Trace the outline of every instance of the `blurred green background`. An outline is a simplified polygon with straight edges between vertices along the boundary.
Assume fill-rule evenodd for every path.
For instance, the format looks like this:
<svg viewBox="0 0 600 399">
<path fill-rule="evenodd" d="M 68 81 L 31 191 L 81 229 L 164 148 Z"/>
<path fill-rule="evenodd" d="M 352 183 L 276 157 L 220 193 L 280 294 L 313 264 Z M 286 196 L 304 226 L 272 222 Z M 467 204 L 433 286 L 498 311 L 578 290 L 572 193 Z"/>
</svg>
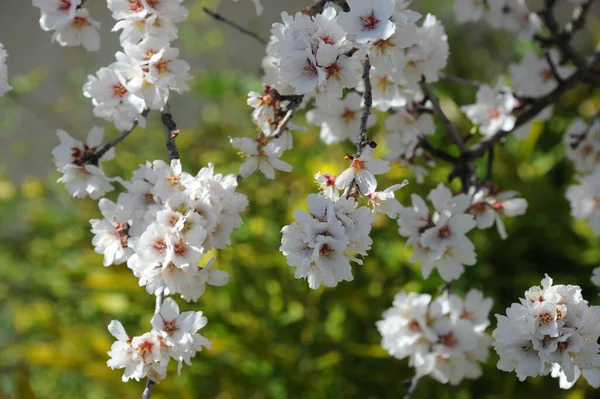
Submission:
<svg viewBox="0 0 600 399">
<path fill-rule="evenodd" d="M 310 290 L 305 281 L 295 279 L 279 249 L 281 227 L 291 222 L 293 209 L 304 208 L 307 195 L 317 190 L 311 176 L 318 171 L 338 173 L 345 167 L 344 154 L 353 150 L 350 143 L 327 147 L 319 143 L 317 128 L 308 126 L 308 132 L 295 134 L 295 148 L 283 157 L 295 167 L 290 175 L 279 174 L 274 182 L 255 175 L 240 184 L 251 202 L 242 227 L 233 234 L 233 246 L 217 253 L 218 267 L 229 272 L 232 280 L 226 287 L 209 287 L 196 305 L 179 301 L 182 310 L 202 310 L 210 322 L 201 332 L 213 342 L 213 350 L 201 352 L 179 378 L 172 363 L 168 378 L 156 387 L 153 398 L 401 398 L 407 390 L 403 382 L 414 374 L 406 362 L 393 359 L 379 346 L 380 337 L 374 325 L 399 290 L 435 293 L 444 282 L 435 274 L 424 282 L 419 267 L 408 263 L 410 254 L 393 221 L 378 217 L 372 232 L 374 246 L 363 266 L 354 266 L 355 280 L 331 289 Z M 46 165 L 50 165 L 50 149 L 22 139 L 37 89 L 48 79 L 41 64 L 26 72 L 10 70 L 15 92 L 0 100 L 0 134 L 11 154 L 0 162 L 0 398 L 140 398 L 144 383 L 121 383 L 122 372 L 106 368 L 107 353 L 113 340 L 106 328 L 111 319 L 120 319 L 132 336 L 148 331 L 154 302 L 124 265 L 103 268 L 102 257 L 92 251 L 89 219 L 100 217 L 95 200 L 74 201 L 56 181 L 58 174 L 47 167 L 28 169 L 27 154 L 40 149 Z M 506 189 L 517 190 L 530 202 L 527 215 L 507 222 L 509 238 L 502 242 L 495 230 L 471 233 L 479 259 L 454 286 L 459 295 L 474 287 L 495 299 L 492 314 L 500 313 L 547 273 L 558 283 L 580 284 L 589 302 L 599 305 L 598 290 L 589 282 L 592 269 L 600 264 L 600 245 L 587 225 L 572 220 L 564 192 L 573 179 L 572 166 L 565 160 L 561 134 L 576 115 L 588 116 L 600 109 L 600 93 L 581 88 L 564 95 L 551 122 L 534 126 L 531 136 L 521 143 L 511 137 L 496 155 L 494 180 Z M 185 169 L 193 173 L 211 161 L 220 172 L 235 173 L 241 161 L 228 142 L 228 136 L 254 136 L 254 130 L 245 101 L 248 90 L 260 90 L 259 63 L 243 70 L 234 60 L 241 41 L 258 61 L 264 49 L 226 27 L 208 20 L 201 10 L 203 4 L 216 9 L 220 1 L 186 1 L 191 19 L 181 26 L 182 58 L 201 61 L 192 63 L 194 78 L 191 92 L 175 100 L 173 113 L 183 131 L 177 139 Z M 447 72 L 465 77 L 491 82 L 532 46 L 502 32 L 492 32 L 483 24 L 454 25 L 449 2 L 419 1 L 414 8 L 435 13 L 445 21 L 452 52 Z M 514 374 L 496 370 L 497 357 L 492 350 L 482 378 L 452 388 L 425 377 L 417 388 L 414 398 L 592 398 L 596 395 L 582 378 L 569 392 L 558 389 L 558 381 L 544 376 L 519 383 Z M 80 92 L 87 73 L 96 71 L 73 66 L 65 75 L 66 90 L 56 101 L 32 111 L 48 120 L 47 129 L 38 133 L 55 146 L 54 129 L 60 126 L 83 138 L 93 124 L 79 121 L 79 111 L 92 109 Z M 137 131 L 118 147 L 116 161 L 104 164 L 107 174 L 129 176 L 138 163 L 167 156 L 157 115 L 151 116 L 148 128 Z M 457 106 L 474 102 L 474 89 L 443 82 L 435 85 L 443 100 L 443 106 L 465 132 L 470 128 Z M 406 206 L 412 191 L 424 195 L 451 171 L 441 163 L 422 187 L 413 182 L 397 195 Z M 264 0 L 268 15 L 254 19 L 248 24 L 265 36 L 283 2 Z M 589 52 L 600 37 L 600 20 L 592 13 L 588 32 L 577 39 L 579 48 Z M 238 10 L 229 16 L 238 21 L 254 11 L 252 5 L 224 1 L 221 10 Z M 397 164 L 379 183 L 383 188 L 412 176 Z M 379 124 L 370 133 L 380 144 L 378 154 L 385 153 L 385 133 Z M 290 1 L 286 5 L 289 12 L 309 3 Z M 442 133 L 433 141 L 440 146 L 449 145 Z M 107 138 L 118 133 L 107 125 Z M 109 57 L 95 67 L 112 62 Z M 303 116 L 294 122 L 304 124 Z"/>
</svg>

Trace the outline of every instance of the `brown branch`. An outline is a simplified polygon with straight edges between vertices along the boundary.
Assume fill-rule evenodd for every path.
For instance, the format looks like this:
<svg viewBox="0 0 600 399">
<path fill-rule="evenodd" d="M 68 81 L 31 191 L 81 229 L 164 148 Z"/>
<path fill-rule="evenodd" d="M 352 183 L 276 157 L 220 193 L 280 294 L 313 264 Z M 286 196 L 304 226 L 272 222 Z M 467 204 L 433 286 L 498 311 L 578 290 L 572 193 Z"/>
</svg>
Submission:
<svg viewBox="0 0 600 399">
<path fill-rule="evenodd" d="M 166 146 L 168 151 L 169 161 L 179 159 L 179 155 L 175 139 L 180 131 L 179 131 L 171 113 L 169 104 L 167 103 L 161 111 L 161 120 L 165 131 L 166 139 Z"/>
<path fill-rule="evenodd" d="M 132 128 L 124 131 L 118 136 L 105 144 L 96 152 L 84 153 L 81 159 L 81 163 L 97 166 L 99 161 L 110 149 L 114 147 L 122 141 L 132 133 L 139 124 L 139 120 L 135 118 Z M 141 114 L 141 116 L 145 118 L 151 110 L 145 108 Z"/>
<path fill-rule="evenodd" d="M 550 38 L 539 38 L 543 45 L 556 45 L 561 52 L 564 59 L 572 61 L 574 65 L 581 69 L 586 68 L 586 60 L 570 45 L 571 35 L 562 31 L 554 15 L 554 10 L 555 0 L 545 0 L 545 6 L 538 14 L 550 32 Z"/>
<path fill-rule="evenodd" d="M 362 77 L 364 82 L 364 93 L 363 97 L 364 101 L 364 110 L 360 122 L 360 130 L 356 141 L 357 155 L 360 155 L 365 146 L 372 145 L 370 140 L 367 139 L 366 134 L 368 119 L 371 114 L 373 101 L 371 80 L 370 76 L 371 68 L 371 64 L 369 58 L 367 57 L 364 63 L 363 73 Z"/>
<path fill-rule="evenodd" d="M 433 92 L 430 87 L 426 82 L 425 78 L 423 75 L 420 85 L 421 89 L 426 97 L 432 103 L 434 114 L 441 120 L 444 125 L 447 132 L 451 138 L 460 148 L 461 154 L 465 152 L 467 149 L 462 138 L 457 129 L 455 125 L 451 122 L 442 109 L 439 99 Z"/>
<path fill-rule="evenodd" d="M 433 146 L 425 137 L 419 137 L 419 146 L 426 151 L 435 157 L 436 157 L 450 163 L 455 164 L 458 162 L 458 158 L 457 158 L 445 151 Z"/>
<path fill-rule="evenodd" d="M 226 18 L 220 14 L 209 9 L 203 6 L 203 11 L 210 16 L 216 20 L 224 23 L 244 34 L 254 39 L 262 44 L 266 46 L 269 41 L 260 36 L 256 33 L 249 30 Z"/>
<path fill-rule="evenodd" d="M 273 133 L 273 138 L 278 139 L 284 132 L 295 113 L 298 109 L 301 104 L 303 99 L 303 95 L 294 95 L 296 96 L 291 96 L 289 105 L 287 107 L 287 112 L 279 123 L 276 129 Z"/>
<path fill-rule="evenodd" d="M 481 87 L 484 83 L 479 81 L 471 80 L 448 74 L 442 72 L 442 73 L 439 74 L 442 79 L 455 83 L 472 87 L 477 88 Z"/>
<path fill-rule="evenodd" d="M 500 131 L 488 139 L 481 142 L 473 148 L 467 151 L 467 155 L 471 158 L 477 158 L 481 156 L 492 146 L 497 143 L 509 134 L 534 118 L 535 116 L 549 105 L 554 103 L 567 91 L 584 80 L 587 69 L 578 70 L 560 84 L 550 93 L 540 98 L 521 114 L 517 118 L 514 128 L 507 131 Z"/>
<path fill-rule="evenodd" d="M 414 376 L 408 383 L 408 392 L 404 395 L 403 399 L 410 399 L 414 393 L 417 387 L 421 377 Z"/>
<path fill-rule="evenodd" d="M 142 399 L 151 399 L 152 391 L 155 384 L 155 382 L 149 377 L 148 377 L 146 385 L 142 395 Z M 156 297 L 155 309 L 154 314 L 158 314 L 160 313 L 164 297 L 164 293 L 159 293 Z"/>
</svg>

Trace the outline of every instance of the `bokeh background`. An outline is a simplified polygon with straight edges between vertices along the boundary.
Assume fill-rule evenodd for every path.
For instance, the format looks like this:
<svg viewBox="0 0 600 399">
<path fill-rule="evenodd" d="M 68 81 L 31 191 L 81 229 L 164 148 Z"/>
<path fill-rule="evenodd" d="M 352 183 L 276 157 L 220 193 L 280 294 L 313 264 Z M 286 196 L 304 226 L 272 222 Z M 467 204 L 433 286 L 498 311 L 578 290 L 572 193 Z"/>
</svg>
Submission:
<svg viewBox="0 0 600 399">
<path fill-rule="evenodd" d="M 144 383 L 121 383 L 121 371 L 112 371 L 105 365 L 112 338 L 105 327 L 113 319 L 120 319 L 131 334 L 147 332 L 154 302 L 124 265 L 103 268 L 102 257 L 92 251 L 89 219 L 101 217 L 94 200 L 73 200 L 57 182 L 49 150 L 58 143 L 54 132 L 59 127 L 82 139 L 93 125 L 103 123 L 93 118 L 91 104 L 80 94 L 86 75 L 111 62 L 119 42 L 103 0 L 88 0 L 92 15 L 103 22 L 103 49 L 97 53 L 50 44 L 50 35 L 38 27 L 39 12 L 28 1 L 6 0 L 0 1 L 0 38 L 10 54 L 8 63 L 14 91 L 0 100 L 0 398 L 140 398 Z M 201 352 L 179 378 L 172 363 L 168 378 L 155 388 L 154 398 L 401 398 L 406 391 L 405 381 L 414 374 L 405 361 L 392 360 L 379 345 L 380 337 L 374 325 L 399 290 L 436 293 L 443 282 L 436 274 L 424 281 L 418 266 L 409 264 L 410 253 L 393 220 L 378 218 L 372 231 L 373 247 L 363 266 L 354 266 L 355 280 L 330 289 L 309 290 L 306 281 L 296 279 L 278 250 L 281 227 L 291 222 L 293 209 L 304 209 L 307 195 L 317 189 L 311 177 L 317 170 L 339 173 L 344 167 L 343 154 L 353 151 L 350 143 L 326 147 L 319 142 L 317 128 L 309 126 L 307 132 L 295 135 L 295 148 L 283 156 L 295 169 L 273 182 L 256 175 L 240 183 L 252 203 L 244 216 L 244 225 L 233 234 L 233 246 L 216 254 L 219 267 L 229 272 L 232 280 L 226 287 L 209 287 L 197 305 L 180 303 L 184 310 L 202 310 L 210 322 L 201 332 L 213 342 L 213 350 Z M 573 178 L 572 166 L 565 159 L 561 136 L 574 116 L 589 116 L 600 108 L 600 93 L 581 88 L 564 95 L 551 122 L 533 127 L 530 137 L 521 143 L 510 137 L 496 155 L 494 177 L 501 186 L 520 191 L 529 202 L 529 213 L 507 223 L 509 238 L 503 242 L 494 230 L 472 233 L 479 260 L 453 287 L 460 295 L 474 286 L 495 299 L 492 314 L 501 312 L 548 272 L 558 283 L 580 284 L 591 304 L 599 304 L 598 289 L 589 282 L 592 269 L 600 264 L 600 244 L 586 225 L 572 220 L 564 193 Z M 310 4 L 310 0 L 262 0 L 267 10 L 258 18 L 250 1 L 186 0 L 191 18 L 180 26 L 182 57 L 192 63 L 194 77 L 191 93 L 173 99 L 173 112 L 182 129 L 178 141 L 185 170 L 193 172 L 212 161 L 220 172 L 236 173 L 240 161 L 227 136 L 253 136 L 254 130 L 245 101 L 247 91 L 260 89 L 260 61 L 265 50 L 251 39 L 207 18 L 201 6 L 210 7 L 265 36 L 281 10 L 293 11 Z M 505 32 L 492 32 L 484 23 L 456 26 L 451 11 L 452 1 L 417 0 L 413 8 L 438 15 L 446 25 L 452 54 L 446 71 L 464 77 L 491 82 L 532 46 Z M 594 398 L 599 396 L 582 380 L 569 392 L 559 390 L 557 380 L 539 377 L 519 383 L 514 374 L 496 370 L 497 357 L 492 350 L 482 378 L 450 387 L 425 377 L 415 392 L 414 398 Z M 166 158 L 162 130 L 155 115 L 145 130 L 139 129 L 117 148 L 116 160 L 104 166 L 108 174 L 129 176 L 139 162 Z M 451 118 L 466 131 L 470 128 L 457 106 L 474 102 L 474 89 L 443 82 L 435 85 Z M 577 37 L 577 47 L 589 54 L 600 39 L 600 14 L 597 7 L 590 15 L 588 30 Z M 441 164 L 422 187 L 414 182 L 397 195 L 407 205 L 411 191 L 424 195 L 450 172 Z M 413 177 L 397 164 L 380 183 L 383 187 Z M 379 143 L 378 154 L 385 153 L 384 131 L 379 125 L 370 131 Z M 435 140 L 440 147 L 449 144 L 441 133 Z M 106 124 L 108 138 L 118 133 Z"/>
</svg>

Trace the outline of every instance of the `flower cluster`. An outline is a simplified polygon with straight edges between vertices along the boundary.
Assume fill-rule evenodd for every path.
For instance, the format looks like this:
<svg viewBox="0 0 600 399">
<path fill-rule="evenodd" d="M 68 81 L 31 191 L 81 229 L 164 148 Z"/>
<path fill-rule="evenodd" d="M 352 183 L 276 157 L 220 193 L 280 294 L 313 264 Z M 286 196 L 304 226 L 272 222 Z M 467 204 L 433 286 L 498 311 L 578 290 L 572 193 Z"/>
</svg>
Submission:
<svg viewBox="0 0 600 399">
<path fill-rule="evenodd" d="M 117 52 L 115 56 L 117 61 L 107 67 L 101 68 L 94 76 L 90 75 L 84 87 L 84 95 L 92 99 L 95 115 L 115 123 L 118 129 L 125 130 L 132 128 L 136 120 L 143 125 L 145 120 L 141 114 L 144 109 L 160 109 L 166 106 L 171 89 L 179 93 L 189 89 L 186 82 L 191 78 L 188 73 L 191 68 L 187 62 L 177 59 L 180 50 L 170 47 L 170 41 L 177 38 L 177 28 L 175 24 L 187 18 L 188 11 L 180 5 L 182 0 L 109 0 L 108 5 L 114 19 L 118 21 L 113 30 L 122 30 L 120 38 L 124 52 Z"/>
<path fill-rule="evenodd" d="M 382 336 L 382 346 L 392 356 L 398 359 L 409 358 L 409 364 L 416 369 L 416 379 L 429 374 L 441 383 L 457 384 L 465 378 L 474 379 L 482 375 L 480 364 L 486 361 L 491 340 L 484 332 L 489 324 L 488 315 L 492 305 L 492 299 L 483 297 L 481 292 L 474 289 L 468 292 L 464 300 L 456 295 L 442 295 L 433 300 L 429 294 L 406 293 L 402 291 L 395 296 L 392 307 L 383 313 L 383 320 L 376 322 L 377 328 Z"/>
<path fill-rule="evenodd" d="M 451 281 L 458 278 L 464 271 L 464 265 L 475 265 L 476 257 L 473 244 L 465 235 L 477 225 L 473 216 L 466 213 L 472 203 L 470 197 L 464 194 L 453 196 L 449 189 L 441 183 L 429 193 L 428 198 L 434 205 L 435 211 L 432 216 L 425 201 L 418 194 L 412 194 L 412 207 L 403 207 L 398 218 L 399 232 L 403 237 L 408 237 L 407 244 L 413 246 L 413 254 L 410 261 L 420 260 L 423 277 L 427 278 L 435 267 L 444 281 Z"/>
<path fill-rule="evenodd" d="M 371 247 L 372 241 L 369 235 L 374 216 L 369 208 L 362 206 L 357 208 L 357 202 L 352 198 L 339 198 L 335 201 L 329 198 L 316 194 L 311 194 L 308 198 L 309 213 L 298 210 L 293 213 L 296 221 L 282 229 L 282 243 L 280 250 L 287 258 L 288 265 L 296 268 L 295 277 L 308 279 L 309 288 L 316 289 L 322 284 L 329 287 L 335 287 L 339 282 L 353 280 L 350 260 L 361 265 L 363 260 L 358 259 L 356 255 L 365 256 Z"/>
<path fill-rule="evenodd" d="M 389 151 L 385 157 L 390 161 L 398 161 L 405 167 L 409 168 L 414 174 L 418 183 L 423 183 L 424 179 L 428 172 L 426 168 L 416 163 L 419 158 L 424 159 L 426 166 L 431 167 L 435 166 L 435 162 L 423 150 L 420 145 L 421 140 L 426 136 L 432 135 L 435 131 L 435 125 L 433 117 L 428 113 L 423 111 L 426 109 L 422 101 L 415 101 L 413 100 L 406 105 L 396 109 L 394 113 L 385 120 L 385 127 L 390 132 L 387 136 L 386 141 Z"/>
<path fill-rule="evenodd" d="M 207 284 L 220 286 L 227 283 L 228 275 L 224 272 L 213 269 L 214 259 L 207 262 L 201 257 L 213 248 L 222 249 L 229 245 L 231 232 L 242 224 L 240 213 L 244 211 L 248 203 L 245 195 L 236 193 L 237 181 L 234 175 L 215 174 L 212 165 L 200 170 L 196 176 L 183 172 L 179 160 L 173 160 L 170 165 L 158 160 L 141 166 L 135 171 L 131 181 L 123 182 L 128 191 L 119 195 L 116 204 L 105 198 L 99 201 L 104 220 L 91 220 L 95 251 L 104 255 L 104 266 L 125 262 L 150 294 L 179 295 L 187 301 L 197 301 L 204 291 Z"/>
<path fill-rule="evenodd" d="M 476 103 L 471 105 L 462 106 L 461 109 L 465 113 L 472 123 L 479 126 L 479 131 L 485 136 L 491 136 L 502 130 L 509 131 L 513 129 L 517 118 L 511 113 L 519 103 L 513 95 L 509 88 L 504 86 L 504 82 L 501 77 L 495 87 L 484 84 L 480 86 L 476 94 Z"/>
<path fill-rule="evenodd" d="M 484 17 L 489 22 L 491 26 L 497 29 L 505 29 L 510 31 L 517 32 L 525 39 L 531 39 L 541 26 L 541 21 L 537 14 L 529 11 L 524 0 L 486 0 L 482 1 L 464 0 L 455 0 L 454 9 L 456 19 L 460 24 L 469 21 L 476 21 Z"/>
<path fill-rule="evenodd" d="M 542 287 L 534 286 L 525 292 L 524 298 L 520 298 L 520 303 L 513 303 L 506 311 L 506 315 L 497 315 L 498 327 L 493 331 L 494 347 L 500 358 L 497 365 L 500 370 L 516 373 L 521 382 L 526 378 L 551 373 L 553 377 L 560 377 L 560 388 L 569 389 L 581 375 L 595 388 L 600 387 L 600 346 L 598 342 L 600 335 L 600 306 L 589 306 L 587 301 L 583 299 L 580 287 L 573 285 L 552 285 L 552 280 L 547 274 L 541 283 Z"/>
<path fill-rule="evenodd" d="M 6 65 L 6 60 L 8 56 L 6 52 L 2 43 L 0 43 L 0 97 L 4 96 L 4 94 L 13 88 L 8 84 L 8 69 Z"/>
<path fill-rule="evenodd" d="M 56 41 L 62 46 L 77 46 L 82 45 L 89 51 L 97 51 L 100 47 L 100 38 L 98 30 L 100 27 L 100 23 L 92 19 L 88 10 L 82 6 L 83 0 L 33 0 L 33 5 L 39 8 L 41 12 L 40 25 L 44 31 L 54 31 L 52 37 L 52 41 Z"/>
<path fill-rule="evenodd" d="M 279 159 L 285 151 L 293 148 L 293 141 L 290 129 L 301 130 L 302 128 L 284 121 L 289 113 L 302 100 L 302 96 L 282 96 L 274 87 L 266 86 L 264 93 L 250 92 L 248 96 L 247 104 L 254 109 L 252 116 L 253 121 L 257 126 L 260 135 L 255 139 L 245 138 L 230 138 L 231 145 L 240 151 L 240 155 L 247 159 L 240 167 L 240 177 L 246 178 L 258 169 L 269 179 L 274 179 L 274 169 L 291 172 L 292 166 Z"/>
<path fill-rule="evenodd" d="M 564 142 L 568 159 L 572 161 L 577 171 L 582 174 L 578 178 L 579 184 L 569 186 L 566 196 L 570 203 L 572 216 L 577 219 L 587 221 L 594 231 L 595 235 L 600 236 L 600 118 L 597 116 L 587 124 L 582 119 L 576 119 L 569 127 L 564 137 Z"/>
<path fill-rule="evenodd" d="M 68 193 L 77 198 L 84 198 L 88 196 L 93 199 L 99 199 L 114 188 L 110 183 L 111 179 L 106 176 L 99 161 L 105 161 L 113 159 L 115 154 L 114 148 L 109 149 L 99 157 L 95 154 L 100 150 L 105 130 L 99 127 L 94 127 L 90 132 L 85 143 L 75 139 L 63 130 L 58 130 L 57 135 L 60 140 L 60 144 L 52 150 L 53 159 L 57 170 L 64 175 L 57 181 L 64 183 Z"/>
<path fill-rule="evenodd" d="M 147 377 L 156 382 L 160 382 L 166 377 L 167 367 L 171 359 L 178 361 L 178 372 L 180 372 L 184 362 L 189 366 L 193 357 L 204 348 L 211 349 L 211 342 L 197 332 L 207 324 L 207 320 L 203 313 L 190 311 L 181 313 L 177 304 L 172 298 L 166 298 L 162 304 L 160 312 L 154 315 L 151 320 L 152 330 L 140 336 L 130 338 L 119 321 L 113 320 L 108 327 L 109 331 L 117 340 L 113 344 L 108 354 L 110 358 L 106 364 L 113 369 L 125 369 L 122 378 L 124 383 L 131 379 L 140 380 Z"/>
<path fill-rule="evenodd" d="M 399 234 L 408 238 L 407 245 L 411 245 L 414 249 L 411 261 L 420 260 L 423 277 L 427 278 L 435 267 L 444 281 L 451 281 L 458 278 L 464 271 L 464 265 L 475 265 L 476 257 L 473 244 L 465 235 L 474 228 L 485 229 L 492 227 L 496 223 L 499 234 L 503 238 L 507 237 L 502 217 L 518 216 L 526 213 L 527 201 L 521 198 L 515 198 L 516 192 L 502 192 L 497 188 L 483 187 L 478 190 L 473 190 L 470 195 L 464 194 L 453 195 L 449 189 L 441 183 L 426 197 L 432 202 L 435 210 L 432 216 L 425 201 L 418 194 L 412 194 L 412 207 L 402 207 L 398 218 Z"/>
</svg>

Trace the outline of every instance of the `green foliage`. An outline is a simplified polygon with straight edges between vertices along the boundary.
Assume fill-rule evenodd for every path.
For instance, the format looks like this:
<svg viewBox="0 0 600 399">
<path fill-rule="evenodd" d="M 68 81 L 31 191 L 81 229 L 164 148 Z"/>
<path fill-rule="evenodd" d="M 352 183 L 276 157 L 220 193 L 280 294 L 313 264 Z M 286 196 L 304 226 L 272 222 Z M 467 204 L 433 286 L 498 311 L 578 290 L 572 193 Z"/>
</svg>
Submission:
<svg viewBox="0 0 600 399">
<path fill-rule="evenodd" d="M 344 154 L 353 150 L 350 143 L 328 147 L 320 144 L 316 127 L 309 127 L 307 132 L 295 135 L 295 148 L 283 157 L 294 166 L 294 171 L 271 182 L 257 175 L 243 181 L 240 188 L 252 202 L 244 217 L 244 225 L 234 233 L 232 247 L 216 253 L 218 267 L 230 273 L 231 282 L 223 287 L 208 287 L 198 304 L 181 304 L 183 310 L 202 310 L 210 321 L 202 332 L 213 342 L 213 350 L 201 352 L 178 378 L 173 364 L 167 379 L 155 388 L 154 398 L 400 398 L 406 391 L 405 381 L 414 375 L 407 362 L 393 359 L 379 346 L 380 337 L 374 325 L 399 290 L 435 293 L 443 283 L 436 274 L 424 281 L 418 266 L 409 264 L 410 253 L 394 222 L 380 216 L 373 229 L 374 246 L 363 266 L 354 266 L 355 280 L 331 289 L 310 290 L 305 281 L 294 279 L 292 270 L 278 250 L 281 227 L 291 222 L 293 209 L 304 208 L 307 195 L 316 190 L 311 176 L 319 170 L 338 173 L 345 167 Z M 92 251 L 89 219 L 101 217 L 94 201 L 70 199 L 62 186 L 55 184 L 56 175 L 29 179 L 19 184 L 0 176 L 0 354 L 0 398 L 121 398 L 140 397 L 143 383 L 120 383 L 121 371 L 111 371 L 105 364 L 112 339 L 106 328 L 112 318 L 121 320 L 130 334 L 147 332 L 154 302 L 125 265 L 103 268 L 101 256 Z M 582 103 L 588 92 L 575 90 L 562 99 L 551 122 L 535 126 L 530 137 L 522 143 L 510 138 L 496 153 L 494 179 L 504 188 L 520 191 L 530 204 L 526 215 L 507 222 L 509 238 L 503 242 L 494 230 L 473 233 L 479 261 L 456 282 L 454 291 L 461 294 L 474 286 L 495 299 L 492 313 L 501 313 L 530 286 L 538 283 L 547 272 L 559 283 L 581 284 L 586 298 L 596 305 L 597 290 L 590 284 L 591 269 L 600 264 L 600 246 L 585 224 L 572 221 L 564 192 L 574 173 L 564 158 L 561 136 L 570 120 L 578 114 L 588 115 L 600 108 L 600 97 Z M 185 170 L 193 172 L 212 161 L 220 172 L 235 173 L 240 161 L 228 142 L 227 136 L 251 136 L 254 130 L 244 98 L 249 89 L 261 87 L 256 77 L 216 69 L 197 73 L 189 99 L 206 99 L 195 124 L 183 126 L 178 141 Z M 414 398 L 465 398 L 593 397 L 592 391 L 582 379 L 568 394 L 558 389 L 558 381 L 542 376 L 519 383 L 514 374 L 496 370 L 497 357 L 492 350 L 482 378 L 452 388 L 425 377 L 416 391 Z M 489 80 L 502 71 L 491 69 L 498 61 L 480 54 L 504 54 L 514 48 L 502 35 L 488 38 L 494 44 L 476 52 L 457 44 L 462 37 L 477 42 L 482 36 L 466 34 L 471 25 L 449 29 L 453 62 L 448 69 L 465 77 Z M 146 130 L 138 130 L 117 148 L 117 160 L 106 166 L 107 174 L 129 176 L 133 167 L 147 159 L 166 158 L 161 126 L 153 119 Z M 447 110 L 472 101 L 475 91 L 449 83 L 438 85 Z M 412 192 L 423 194 L 446 177 L 450 169 L 442 163 L 423 188 L 413 182 L 399 193 L 399 200 L 406 205 Z M 380 184 L 384 187 L 410 177 L 396 165 Z M 380 144 L 378 153 L 385 152 L 384 133 L 380 124 L 369 132 Z M 190 39 L 184 42 L 189 51 L 207 51 L 210 43 L 201 48 Z M 456 111 L 452 116 L 462 128 L 469 126 Z M 448 147 L 449 142 L 441 132 L 435 144 Z M 37 84 L 26 79 L 19 84 L 24 88 Z M 201 20 L 195 12 L 191 20 Z"/>
</svg>

